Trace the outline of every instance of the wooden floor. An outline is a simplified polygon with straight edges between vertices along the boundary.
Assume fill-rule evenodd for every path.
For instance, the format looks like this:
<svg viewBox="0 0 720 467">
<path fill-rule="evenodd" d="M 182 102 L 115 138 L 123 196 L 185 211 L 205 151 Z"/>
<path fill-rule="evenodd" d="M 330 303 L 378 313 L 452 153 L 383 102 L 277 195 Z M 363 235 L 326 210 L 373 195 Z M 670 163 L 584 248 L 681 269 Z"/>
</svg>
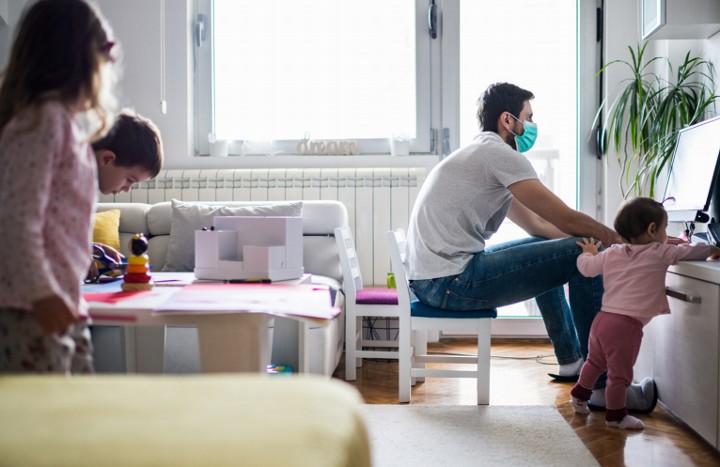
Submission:
<svg viewBox="0 0 720 467">
<path fill-rule="evenodd" d="M 720 466 L 720 455 L 712 447 L 670 414 L 660 404 L 650 415 L 638 415 L 646 425 L 642 432 L 605 428 L 604 413 L 599 412 L 584 416 L 576 415 L 568 405 L 569 393 L 573 383 L 554 383 L 546 373 L 557 370 L 551 345 L 547 341 L 538 339 L 499 339 L 492 342 L 490 405 L 554 405 L 602 466 Z M 357 380 L 350 383 L 360 391 L 368 404 L 398 404 L 397 361 L 365 360 L 362 367 L 357 369 Z M 412 404 L 453 405 L 472 405 L 476 403 L 474 379 L 428 379 L 412 388 Z M 471 354 L 476 352 L 470 339 L 444 339 L 438 344 L 431 344 L 431 349 L 440 352 Z M 333 376 L 344 380 L 344 360 Z"/>
</svg>

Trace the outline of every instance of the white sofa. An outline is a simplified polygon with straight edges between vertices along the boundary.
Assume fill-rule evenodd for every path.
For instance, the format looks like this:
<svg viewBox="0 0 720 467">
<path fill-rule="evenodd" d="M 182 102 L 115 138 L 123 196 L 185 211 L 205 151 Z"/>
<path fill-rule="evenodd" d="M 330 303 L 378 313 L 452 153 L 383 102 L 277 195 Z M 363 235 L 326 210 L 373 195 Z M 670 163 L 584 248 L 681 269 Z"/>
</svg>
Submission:
<svg viewBox="0 0 720 467">
<path fill-rule="evenodd" d="M 198 349 L 195 328 L 166 328 L 165 338 L 156 331 L 139 328 L 130 339 L 105 327 L 99 327 L 93 329 L 97 372 L 125 371 L 182 373 L 200 371 Z M 305 272 L 312 274 L 313 282 L 330 285 L 336 307 L 344 308 L 343 294 L 337 292 L 342 281 L 342 276 L 336 244 L 333 236 L 335 228 L 349 225 L 346 207 L 340 202 L 331 200 L 303 200 L 303 255 Z M 165 264 L 170 240 L 172 208 L 170 202 L 161 202 L 156 204 L 134 203 L 98 203 L 97 212 L 118 208 L 121 212 L 119 230 L 122 252 L 127 256 L 129 239 L 137 232 L 143 232 L 148 238 L 148 253 L 153 271 L 161 271 Z M 344 312 L 330 324 L 329 332 L 325 333 L 319 326 L 312 325 L 309 336 L 310 346 L 310 372 L 318 374 L 332 374 L 338 363 L 343 350 Z M 288 365 L 298 368 L 298 325 L 296 321 L 286 318 L 275 318 L 272 336 L 272 363 Z M 224 202 L 202 202 L 198 204 L 234 207 L 255 206 L 288 202 L 261 201 L 257 202 L 228 201 Z M 164 361 L 155 360 L 153 354 L 163 355 L 162 351 L 158 352 L 158 345 L 163 345 L 164 340 Z M 331 339 L 331 345 L 325 345 L 325 335 Z M 332 349 L 329 356 L 326 348 Z M 128 345 L 136 348 L 128 350 Z"/>
</svg>

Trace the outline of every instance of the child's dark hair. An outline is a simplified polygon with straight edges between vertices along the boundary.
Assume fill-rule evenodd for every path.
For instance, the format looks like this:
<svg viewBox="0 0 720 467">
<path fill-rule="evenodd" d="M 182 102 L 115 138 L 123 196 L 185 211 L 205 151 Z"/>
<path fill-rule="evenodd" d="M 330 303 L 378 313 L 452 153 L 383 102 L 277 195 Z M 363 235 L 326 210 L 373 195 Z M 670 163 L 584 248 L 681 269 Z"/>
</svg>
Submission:
<svg viewBox="0 0 720 467">
<path fill-rule="evenodd" d="M 111 31 L 98 9 L 83 0 L 38 0 L 25 10 L 16 32 L 0 89 L 0 132 L 15 115 L 31 106 L 38 106 L 49 100 L 57 100 L 67 106 L 76 106 L 82 99 L 86 99 L 86 109 L 94 112 L 100 127 L 91 138 L 96 138 L 105 133 L 114 113 L 112 97 L 102 93 L 103 80 L 100 79 L 103 65 L 108 62 L 113 62 L 118 46 L 112 42 Z M 120 69 L 113 66 L 110 73 L 102 78 L 111 82 Z"/>
<path fill-rule="evenodd" d="M 534 98 L 533 93 L 510 83 L 496 83 L 489 86 L 477 102 L 477 117 L 481 131 L 489 131 L 498 132 L 497 122 L 500 116 L 503 112 L 509 112 L 517 118 L 522 110 L 525 102 Z"/>
<path fill-rule="evenodd" d="M 157 176 L 163 166 L 163 147 L 159 129 L 152 121 L 137 114 L 132 109 L 123 109 L 110 130 L 106 136 L 92 144 L 93 151 L 107 150 L 112 151 L 116 155 L 115 164 L 124 167 L 141 167 L 150 173 L 151 178 Z"/>
<path fill-rule="evenodd" d="M 658 229 L 667 218 L 667 214 L 662 204 L 650 198 L 644 197 L 637 197 L 624 202 L 621 206 L 616 216 L 614 223 L 614 229 L 625 239 L 630 242 L 641 237 L 647 230 L 651 223 L 655 223 Z"/>
</svg>

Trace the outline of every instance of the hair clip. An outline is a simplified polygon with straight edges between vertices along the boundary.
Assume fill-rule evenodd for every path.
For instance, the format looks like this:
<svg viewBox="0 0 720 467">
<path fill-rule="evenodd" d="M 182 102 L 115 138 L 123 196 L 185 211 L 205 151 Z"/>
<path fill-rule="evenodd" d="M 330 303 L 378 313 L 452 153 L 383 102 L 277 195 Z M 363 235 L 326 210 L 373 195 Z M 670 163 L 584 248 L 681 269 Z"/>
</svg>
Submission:
<svg viewBox="0 0 720 467">
<path fill-rule="evenodd" d="M 107 60 L 113 63 L 115 62 L 115 60 L 111 53 L 112 48 L 116 45 L 114 41 L 108 41 L 101 47 L 101 51 L 105 56 Z"/>
</svg>

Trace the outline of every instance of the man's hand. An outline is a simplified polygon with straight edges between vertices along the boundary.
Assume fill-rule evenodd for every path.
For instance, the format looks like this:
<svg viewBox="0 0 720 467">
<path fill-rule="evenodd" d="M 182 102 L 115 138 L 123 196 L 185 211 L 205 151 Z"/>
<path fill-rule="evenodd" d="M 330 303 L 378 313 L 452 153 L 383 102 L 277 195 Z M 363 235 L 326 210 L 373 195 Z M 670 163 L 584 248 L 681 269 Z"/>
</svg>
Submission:
<svg viewBox="0 0 720 467">
<path fill-rule="evenodd" d="M 583 238 L 582 242 L 576 242 L 578 246 L 580 246 L 584 253 L 588 253 L 594 256 L 599 254 L 599 249 L 602 244 L 603 243 L 599 241 L 595 242 L 594 238 L 586 239 L 588 238 Z"/>
<path fill-rule="evenodd" d="M 51 295 L 33 303 L 32 312 L 45 333 L 49 335 L 56 332 L 63 333 L 67 330 L 70 325 L 79 321 L 79 315 L 78 311 L 69 306 L 64 299 L 56 295 Z"/>
</svg>

